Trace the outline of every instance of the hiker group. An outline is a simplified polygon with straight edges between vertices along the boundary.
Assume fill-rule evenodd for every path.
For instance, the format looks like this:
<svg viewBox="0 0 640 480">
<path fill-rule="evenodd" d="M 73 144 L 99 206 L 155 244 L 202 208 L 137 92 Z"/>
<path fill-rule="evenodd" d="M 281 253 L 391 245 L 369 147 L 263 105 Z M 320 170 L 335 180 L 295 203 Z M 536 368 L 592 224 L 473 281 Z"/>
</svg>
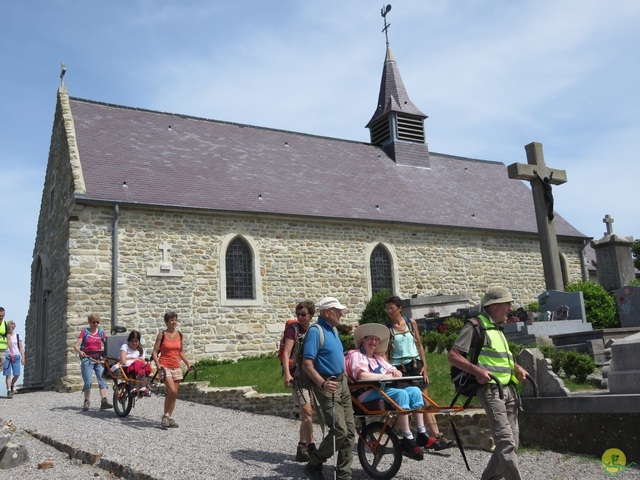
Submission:
<svg viewBox="0 0 640 480">
<path fill-rule="evenodd" d="M 164 373 L 162 380 L 165 386 L 164 414 L 161 418 L 161 426 L 165 428 L 177 428 L 178 424 L 172 417 L 178 394 L 179 386 L 184 377 L 179 363 L 183 361 L 190 371 L 191 366 L 184 352 L 182 333 L 177 329 L 178 321 L 178 313 L 170 311 L 164 314 L 165 329 L 157 334 L 151 357 L 158 370 Z M 106 384 L 102 355 L 107 337 L 102 328 L 99 327 L 100 317 L 96 314 L 90 314 L 87 319 L 89 325 L 82 329 L 74 346 L 81 360 L 81 372 L 84 384 L 83 390 L 84 400 L 82 411 L 90 410 L 90 394 L 94 373 L 97 378 L 101 400 L 100 410 L 104 410 L 114 408 L 107 398 L 108 389 Z M 141 338 L 140 332 L 132 329 L 125 344 L 120 347 L 118 363 L 112 366 L 116 369 L 123 368 L 125 372 L 138 381 L 140 388 L 134 387 L 131 391 L 132 395 L 148 396 L 150 394 L 145 378 L 151 374 L 151 366 L 149 361 L 145 359 L 145 352 L 140 342 Z"/>
<path fill-rule="evenodd" d="M 402 303 L 400 297 L 392 296 L 384 301 L 388 320 L 386 324 L 370 323 L 358 326 L 354 332 L 354 349 L 344 354 L 337 327 L 347 307 L 334 297 L 326 297 L 314 304 L 308 301 L 300 302 L 295 309 L 296 319 L 287 321 L 279 351 L 285 386 L 290 387 L 295 404 L 300 408 L 300 435 L 295 457 L 297 462 L 306 462 L 306 472 L 312 478 L 323 478 L 322 465 L 334 456 L 334 478 L 350 479 L 356 430 L 351 395 L 361 403 L 384 399 L 379 389 L 367 388 L 358 390 L 354 383 L 404 377 L 422 377 L 418 385 L 397 382 L 384 385 L 384 394 L 404 410 L 412 412 L 416 429 L 415 434 L 411 431 L 409 413 L 398 415 L 398 424 L 402 432 L 401 446 L 407 457 L 422 461 L 424 449 L 440 450 L 454 446 L 454 442 L 445 438 L 439 430 L 434 413 L 421 411 L 429 382 L 424 350 L 416 321 L 402 314 Z M 520 479 L 516 452 L 518 445 L 518 395 L 514 385 L 526 379 L 527 372 L 514 362 L 504 335 L 498 326 L 506 321 L 513 299 L 505 287 L 495 287 L 486 291 L 479 314 L 466 322 L 448 356 L 452 369 L 471 377 L 472 391 L 462 392 L 466 396 L 476 395 L 485 411 L 492 430 L 496 448 L 481 478 L 485 480 L 496 478 Z M 328 432 L 319 445 L 315 445 L 312 422 L 314 411 Z M 504 391 L 504 400 L 497 395 L 496 380 Z M 317 310 L 317 323 L 310 323 Z"/>
</svg>

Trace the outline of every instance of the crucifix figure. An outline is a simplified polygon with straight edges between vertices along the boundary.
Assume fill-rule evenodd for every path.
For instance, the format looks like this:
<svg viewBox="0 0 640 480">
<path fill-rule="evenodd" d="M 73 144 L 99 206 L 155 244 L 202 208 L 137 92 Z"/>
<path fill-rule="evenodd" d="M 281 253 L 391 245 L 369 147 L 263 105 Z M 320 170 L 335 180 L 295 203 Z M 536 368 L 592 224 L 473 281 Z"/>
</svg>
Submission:
<svg viewBox="0 0 640 480">
<path fill-rule="evenodd" d="M 545 280 L 547 290 L 557 290 L 562 291 L 564 288 L 554 222 L 552 185 L 559 185 L 567 182 L 566 171 L 547 167 L 542 152 L 542 144 L 534 142 L 525 146 L 528 164 L 515 163 L 508 166 L 508 174 L 511 179 L 527 180 L 531 183 L 543 264 Z"/>
<path fill-rule="evenodd" d="M 606 225 L 606 230 L 608 230 L 604 233 L 605 237 L 613 234 L 613 230 L 612 225 L 614 221 L 614 219 L 608 214 L 604 217 L 603 221 Z"/>
</svg>

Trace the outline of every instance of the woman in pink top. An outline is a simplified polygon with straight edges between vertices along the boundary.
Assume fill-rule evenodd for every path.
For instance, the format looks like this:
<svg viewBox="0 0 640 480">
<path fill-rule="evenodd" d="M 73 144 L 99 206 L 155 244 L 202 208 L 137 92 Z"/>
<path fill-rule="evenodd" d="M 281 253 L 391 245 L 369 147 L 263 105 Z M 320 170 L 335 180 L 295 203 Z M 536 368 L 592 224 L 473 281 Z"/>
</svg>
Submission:
<svg viewBox="0 0 640 480">
<path fill-rule="evenodd" d="M 182 371 L 180 367 L 180 359 L 184 362 L 188 370 L 192 368 L 183 350 L 182 333 L 177 330 L 178 317 L 177 313 L 169 311 L 165 314 L 164 319 L 167 328 L 157 336 L 153 351 L 153 359 L 158 369 L 165 368 L 165 374 L 164 381 L 166 389 L 164 407 L 164 413 L 161 420 L 161 425 L 166 428 L 176 428 L 179 426 L 172 417 L 173 411 L 175 407 L 179 386 L 183 378 Z"/>
<path fill-rule="evenodd" d="M 112 404 L 108 403 L 107 398 L 107 387 L 103 375 L 104 368 L 101 362 L 101 354 L 106 337 L 103 330 L 99 328 L 100 318 L 97 314 L 89 314 L 88 319 L 89 327 L 85 327 L 80 333 L 74 349 L 80 356 L 81 360 L 81 372 L 84 383 L 83 391 L 84 397 L 83 411 L 89 410 L 90 404 L 90 395 L 92 383 L 93 373 L 96 375 L 101 397 L 102 397 L 100 410 L 113 408 Z"/>
</svg>

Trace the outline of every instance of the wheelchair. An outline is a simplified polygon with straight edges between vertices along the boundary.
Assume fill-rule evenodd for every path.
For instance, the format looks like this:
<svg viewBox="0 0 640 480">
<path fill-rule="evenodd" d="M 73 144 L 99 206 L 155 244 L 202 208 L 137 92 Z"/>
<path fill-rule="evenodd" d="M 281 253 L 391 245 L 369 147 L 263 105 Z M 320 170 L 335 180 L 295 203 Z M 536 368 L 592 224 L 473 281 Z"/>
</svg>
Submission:
<svg viewBox="0 0 640 480">
<path fill-rule="evenodd" d="M 150 394 L 158 394 L 159 387 L 163 383 L 165 372 L 163 367 L 157 370 L 149 357 L 143 360 L 151 366 L 151 373 L 142 380 L 128 375 L 124 367 L 119 363 L 120 353 L 120 347 L 127 342 L 127 336 L 122 334 L 127 330 L 122 326 L 115 326 L 113 335 L 106 337 L 105 348 L 99 359 L 91 359 L 92 361 L 101 363 L 104 368 L 103 377 L 113 380 L 113 404 L 116 415 L 123 418 L 128 415 L 138 399 L 144 398 L 140 391 L 142 384 L 146 384 Z M 185 379 L 189 372 L 193 372 L 194 378 L 198 378 L 194 366 L 184 374 Z"/>
<path fill-rule="evenodd" d="M 419 376 L 371 381 L 361 381 L 350 384 L 352 402 L 356 424 L 358 458 L 363 469 L 369 477 L 378 480 L 387 480 L 393 478 L 401 467 L 403 456 L 403 451 L 400 440 L 394 430 L 398 420 L 399 415 L 419 412 L 436 413 L 455 413 L 463 410 L 462 406 L 443 407 L 439 405 L 423 392 L 424 406 L 416 410 L 404 410 L 384 392 L 386 385 L 416 383 L 423 379 Z M 383 398 L 368 402 L 360 402 L 356 397 L 365 389 L 375 389 Z"/>
</svg>

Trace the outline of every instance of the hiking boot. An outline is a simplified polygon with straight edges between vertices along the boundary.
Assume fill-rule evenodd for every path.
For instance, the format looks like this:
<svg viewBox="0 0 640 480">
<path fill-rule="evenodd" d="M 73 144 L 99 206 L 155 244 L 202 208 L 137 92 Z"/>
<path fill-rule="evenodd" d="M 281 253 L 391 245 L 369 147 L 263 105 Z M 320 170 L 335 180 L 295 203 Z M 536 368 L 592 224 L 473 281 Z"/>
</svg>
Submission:
<svg viewBox="0 0 640 480">
<path fill-rule="evenodd" d="M 169 426 L 171 428 L 178 428 L 178 424 L 177 423 L 173 418 L 169 417 L 168 416 Z"/>
<path fill-rule="evenodd" d="M 436 443 L 438 443 L 441 447 L 442 448 L 437 448 L 434 444 L 434 449 L 436 450 L 440 450 L 453 447 L 457 445 L 456 444 L 455 441 L 447 439 L 441 432 L 435 436 L 436 438 Z"/>
<path fill-rule="evenodd" d="M 89 410 L 90 406 L 90 401 L 87 399 L 84 400 L 84 401 L 82 410 L 85 411 Z"/>
<path fill-rule="evenodd" d="M 428 436 L 426 433 L 422 432 L 418 432 L 416 439 L 416 443 L 420 446 L 429 449 L 434 447 L 432 446 L 436 443 L 436 439 L 437 438 Z"/>
<path fill-rule="evenodd" d="M 168 415 L 163 415 L 161 421 L 161 426 L 165 428 L 169 428 L 171 426 L 170 419 Z"/>
<path fill-rule="evenodd" d="M 401 445 L 408 457 L 418 461 L 423 460 L 424 456 L 423 453 L 422 448 L 418 446 L 415 439 L 411 438 L 412 439 L 404 438 L 401 441 Z"/>
<path fill-rule="evenodd" d="M 296 462 L 303 462 L 305 463 L 309 461 L 309 455 L 308 446 L 306 445 L 298 444 L 297 448 L 297 452 L 295 458 Z"/>
<path fill-rule="evenodd" d="M 312 453 L 317 450 L 315 443 L 309 443 L 307 446 L 307 448 L 309 456 L 311 456 Z"/>
<path fill-rule="evenodd" d="M 324 476 L 322 472 L 322 464 L 316 465 L 312 465 L 311 463 L 307 463 L 305 467 L 305 471 L 310 479 L 317 480 L 324 480 Z"/>
<path fill-rule="evenodd" d="M 14 391 L 13 393 L 12 389 L 11 391 L 7 392 L 7 398 L 13 398 Z"/>
<path fill-rule="evenodd" d="M 101 406 L 100 408 L 101 410 L 105 410 L 113 408 L 113 405 L 109 403 L 108 402 L 106 398 L 102 398 L 101 402 Z"/>
</svg>

